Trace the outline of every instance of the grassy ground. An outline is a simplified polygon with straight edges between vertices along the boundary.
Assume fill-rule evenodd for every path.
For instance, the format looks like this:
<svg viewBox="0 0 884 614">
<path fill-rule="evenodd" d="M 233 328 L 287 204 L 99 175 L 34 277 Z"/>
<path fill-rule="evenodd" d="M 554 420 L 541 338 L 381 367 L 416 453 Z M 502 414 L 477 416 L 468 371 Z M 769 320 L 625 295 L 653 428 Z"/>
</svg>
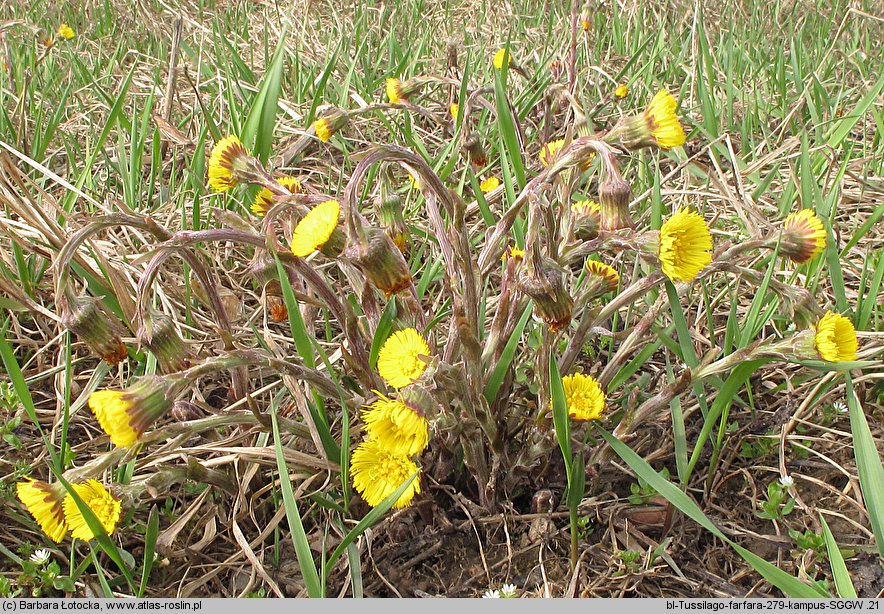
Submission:
<svg viewBox="0 0 884 614">
<path fill-rule="evenodd" d="M 335 595 L 476 596 L 510 582 L 525 596 L 715 596 L 825 593 L 875 596 L 881 592 L 884 486 L 880 460 L 882 405 L 884 150 L 884 22 L 877 2 L 667 3 L 589 3 L 587 32 L 578 26 L 573 50 L 575 94 L 597 130 L 613 127 L 620 113 L 640 110 L 660 87 L 674 93 L 689 140 L 683 149 L 623 158 L 640 229 L 655 228 L 679 206 L 695 206 L 711 226 L 716 249 L 772 230 L 792 210 L 813 207 L 829 229 L 827 249 L 810 264 L 796 266 L 763 250 L 740 262 L 744 273 L 708 275 L 692 287 L 661 286 L 623 306 L 583 343 L 576 365 L 598 376 L 649 311 L 648 334 L 608 380 L 609 407 L 600 426 L 613 431 L 628 412 L 709 358 L 790 333 L 788 302 L 758 289 L 781 283 L 850 318 L 859 332 L 859 360 L 850 371 L 790 360 L 756 364 L 693 384 L 623 436 L 619 447 L 589 428 L 574 449 L 588 459 L 585 494 L 569 511 L 564 463 L 550 427 L 536 437 L 552 459 L 501 481 L 491 505 L 441 421 L 423 458 L 423 493 L 414 506 L 375 517 L 341 477 L 343 450 L 359 438 L 359 403 L 371 396 L 342 358 L 342 325 L 323 301 L 296 284 L 303 317 L 275 323 L 266 313 L 267 293 L 252 275 L 262 250 L 232 242 L 203 242 L 194 250 L 226 315 L 219 315 L 190 261 L 168 258 L 147 291 L 139 285 L 160 240 L 147 228 L 114 223 L 85 241 L 71 265 L 73 282 L 130 325 L 138 300 L 173 317 L 195 357 L 212 357 L 231 347 L 256 348 L 333 375 L 338 396 L 320 393 L 274 368 L 249 368 L 244 399 L 234 370 L 195 381 L 136 456 L 112 447 L 85 405 L 90 391 L 123 387 L 158 370 L 156 357 L 138 344 L 133 324 L 123 333 L 130 359 L 114 368 L 99 360 L 62 326 L 55 263 L 70 237 L 98 216 L 122 212 L 151 219 L 170 232 L 259 226 L 248 209 L 250 194 L 212 195 L 205 184 L 209 149 L 225 134 L 252 135 L 255 153 L 276 172 L 301 176 L 315 193 L 341 195 L 367 146 L 397 143 L 419 154 L 466 202 L 465 233 L 477 252 L 485 246 L 486 232 L 542 168 L 536 159 L 542 143 L 565 135 L 569 116 L 546 105 L 556 59 L 569 75 L 572 15 L 565 3 L 392 2 L 388 3 L 138 1 L 0 2 L 3 63 L 0 115 L 0 294 L 4 343 L 0 431 L 1 594 L 196 596 Z M 113 483 L 124 504 L 121 524 L 108 541 L 51 543 L 15 498 L 16 481 L 62 474 Z M 504 464 L 528 444 L 526 427 L 510 418 L 546 406 L 544 357 L 565 348 L 528 316 L 492 407 L 512 431 L 499 456 Z M 408 260 L 440 347 L 449 347 L 451 313 L 438 242 L 422 196 L 397 168 L 393 176 L 412 234 Z M 327 104 L 353 110 L 384 99 L 386 77 L 450 77 L 406 111 L 378 107 L 353 118 L 344 133 L 324 145 L 304 132 Z M 474 116 L 489 162 L 476 172 L 457 155 L 464 123 L 449 120 L 448 104 L 485 85 L 490 88 Z M 366 301 L 328 261 L 315 266 L 354 308 L 370 342 L 380 340 L 379 323 L 392 324 L 382 296 Z M 510 70 L 505 99 L 490 59 L 506 43 L 521 72 Z M 613 252 L 623 282 L 649 274 L 647 263 Z M 481 277 L 483 311 L 498 305 L 499 271 Z M 504 187 L 484 197 L 477 183 L 488 174 L 504 179 Z M 44 42 L 65 21 L 77 36 Z M 611 96 L 618 82 L 630 88 L 618 109 Z M 51 562 L 34 565 L 28 557 L 45 546 Z M 360 197 L 368 203 L 378 194 L 370 176 Z M 569 563 L 571 535 L 577 535 L 577 566 Z M 456 48 L 458 69 L 451 72 L 446 48 Z M 511 237 L 524 240 L 523 217 Z"/>
</svg>

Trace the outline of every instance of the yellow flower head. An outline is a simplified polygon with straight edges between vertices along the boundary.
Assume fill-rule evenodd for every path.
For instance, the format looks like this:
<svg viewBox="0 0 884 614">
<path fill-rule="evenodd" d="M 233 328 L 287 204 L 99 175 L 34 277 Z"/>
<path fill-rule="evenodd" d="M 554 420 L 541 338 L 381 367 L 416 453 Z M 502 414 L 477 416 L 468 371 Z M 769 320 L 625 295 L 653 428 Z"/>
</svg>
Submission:
<svg viewBox="0 0 884 614">
<path fill-rule="evenodd" d="M 256 195 L 251 206 L 252 212 L 259 216 L 263 217 L 272 208 L 276 201 L 275 195 L 267 188 L 262 188 Z M 286 176 L 275 179 L 277 182 L 288 190 L 292 194 L 300 193 L 302 189 L 301 183 L 293 177 Z"/>
<path fill-rule="evenodd" d="M 407 386 L 423 374 L 427 367 L 427 363 L 420 359 L 420 356 L 429 356 L 430 348 L 422 336 L 413 328 L 408 328 L 392 334 L 386 341 L 379 352 L 377 364 L 379 375 L 392 387 L 398 389 Z"/>
<path fill-rule="evenodd" d="M 61 542 L 68 530 L 66 523 L 63 509 L 64 491 L 61 484 L 50 484 L 40 481 L 29 479 L 17 483 L 17 494 L 19 499 L 25 506 L 45 534 L 56 543 Z"/>
<path fill-rule="evenodd" d="M 591 24 L 589 20 L 584 18 L 585 19 L 581 19 L 580 23 L 581 27 L 584 32 L 588 32 L 590 30 Z"/>
<path fill-rule="evenodd" d="M 595 378 L 579 373 L 564 376 L 562 380 L 569 416 L 577 420 L 587 421 L 600 419 L 605 407 L 606 397 L 599 383 Z"/>
<path fill-rule="evenodd" d="M 508 67 L 511 62 L 512 58 L 507 52 L 505 48 L 502 48 L 496 52 L 493 61 L 493 65 L 497 70 L 501 70 L 504 65 L 505 60 Z"/>
<path fill-rule="evenodd" d="M 333 134 L 329 120 L 327 118 L 321 117 L 314 122 L 314 129 L 317 136 L 322 142 L 328 142 Z"/>
<path fill-rule="evenodd" d="M 622 100 L 627 96 L 629 92 L 628 87 L 624 84 L 619 84 L 614 91 L 614 98 Z"/>
<path fill-rule="evenodd" d="M 298 223 L 293 233 L 291 244 L 291 250 L 295 256 L 304 257 L 323 247 L 330 238 L 337 227 L 340 213 L 340 206 L 337 200 L 328 200 L 317 205 L 306 214 Z"/>
<path fill-rule="evenodd" d="M 854 326 L 849 319 L 828 310 L 825 315 L 821 318 L 816 328 L 815 337 L 815 346 L 823 360 L 832 362 L 843 361 L 855 361 L 857 358 L 858 342 Z"/>
<path fill-rule="evenodd" d="M 539 160 L 544 167 L 548 167 L 556 158 L 559 152 L 563 147 L 565 143 L 563 139 L 560 139 L 549 142 L 542 147 L 539 154 Z"/>
<path fill-rule="evenodd" d="M 455 102 L 451 104 L 449 108 L 451 116 L 456 120 L 458 119 L 459 111 L 459 104 Z"/>
<path fill-rule="evenodd" d="M 508 251 L 509 252 L 504 254 L 504 259 L 508 257 L 514 260 L 519 261 L 524 260 L 525 256 L 525 251 L 515 246 L 511 246 Z"/>
<path fill-rule="evenodd" d="M 349 122 L 349 115 L 345 112 L 336 108 L 330 108 L 323 113 L 322 116 L 315 120 L 313 125 L 316 136 L 323 142 L 328 142 L 332 136 L 342 129 Z"/>
<path fill-rule="evenodd" d="M 654 97 L 644 113 L 646 121 L 656 143 L 661 148 L 666 149 L 681 146 L 686 142 L 686 136 L 676 113 L 677 103 L 674 97 L 665 90 L 660 90 Z"/>
<path fill-rule="evenodd" d="M 585 266 L 588 276 L 596 278 L 604 283 L 604 292 L 611 292 L 617 289 L 619 282 L 619 275 L 613 267 L 599 261 L 591 260 L 587 260 Z"/>
<path fill-rule="evenodd" d="M 663 273 L 672 280 L 691 281 L 711 262 L 712 238 L 704 219 L 697 212 L 681 208 L 663 224 L 660 233 L 659 257 Z"/>
<path fill-rule="evenodd" d="M 401 400 L 391 399 L 377 392 L 379 399 L 370 405 L 361 413 L 369 439 L 376 441 L 381 448 L 393 454 L 399 454 L 409 456 L 423 451 L 427 446 L 429 441 L 428 428 L 429 424 L 426 418 L 413 408 Z"/>
<path fill-rule="evenodd" d="M 236 136 L 230 135 L 217 142 L 213 148 L 210 157 L 208 170 L 209 186 L 217 192 L 227 191 L 236 186 L 238 181 L 234 174 L 234 168 L 245 158 L 249 156 L 248 152 Z"/>
<path fill-rule="evenodd" d="M 600 204 L 593 200 L 581 200 L 583 201 L 578 201 L 571 204 L 571 208 L 572 212 L 584 215 L 593 215 L 597 217 L 600 215 Z"/>
<path fill-rule="evenodd" d="M 121 513 L 121 502 L 113 497 L 99 481 L 91 479 L 82 484 L 72 484 L 72 488 L 92 511 L 108 535 L 113 533 L 120 519 Z M 64 500 L 64 512 L 68 526 L 71 530 L 73 538 L 87 541 L 96 538 L 83 516 L 77 503 L 71 495 L 67 494 Z"/>
<path fill-rule="evenodd" d="M 376 506 L 408 480 L 420 468 L 404 454 L 396 454 L 384 448 L 378 441 L 368 440 L 358 445 L 351 456 L 350 469 L 354 487 L 369 505 Z M 392 507 L 403 508 L 410 504 L 415 494 L 420 493 L 420 479 L 418 475 Z"/>
<path fill-rule="evenodd" d="M 826 246 L 827 232 L 822 222 L 812 209 L 803 209 L 789 215 L 783 223 L 783 237 L 781 242 L 780 251 L 798 264 L 807 262 L 819 255 Z"/>
<path fill-rule="evenodd" d="M 480 190 L 484 193 L 488 193 L 496 189 L 500 186 L 500 180 L 494 176 L 490 176 L 482 181 L 480 184 Z"/>
<path fill-rule="evenodd" d="M 142 378 L 128 390 L 101 390 L 93 392 L 88 399 L 88 404 L 103 430 L 107 433 L 114 444 L 119 447 L 131 447 L 149 427 L 172 408 L 172 402 L 167 396 L 167 389 L 161 378 L 148 376 Z"/>
<path fill-rule="evenodd" d="M 390 102 L 394 104 L 400 104 L 408 101 L 403 94 L 401 80 L 394 78 L 388 78 L 386 81 L 386 93 Z"/>
<path fill-rule="evenodd" d="M 60 37 L 69 40 L 73 39 L 75 37 L 75 33 L 73 29 L 69 25 L 65 23 L 61 23 L 58 28 L 57 32 Z"/>
</svg>

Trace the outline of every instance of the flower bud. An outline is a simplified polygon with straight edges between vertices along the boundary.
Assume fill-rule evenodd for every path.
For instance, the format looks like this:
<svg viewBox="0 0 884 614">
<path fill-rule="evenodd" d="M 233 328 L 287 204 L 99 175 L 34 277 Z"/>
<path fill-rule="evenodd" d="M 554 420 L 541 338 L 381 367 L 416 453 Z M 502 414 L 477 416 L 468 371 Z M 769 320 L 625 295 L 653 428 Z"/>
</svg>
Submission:
<svg viewBox="0 0 884 614">
<path fill-rule="evenodd" d="M 419 92 L 427 82 L 427 78 L 414 77 L 403 82 L 395 78 L 388 78 L 386 81 L 386 93 L 390 102 L 394 104 L 402 104 L 410 102 L 410 98 Z"/>
<path fill-rule="evenodd" d="M 398 194 L 390 193 L 377 199 L 375 204 L 379 221 L 385 230 L 399 250 L 404 253 L 408 234 L 408 227 L 404 219 L 402 205 L 402 199 Z"/>
<path fill-rule="evenodd" d="M 288 320 L 288 311 L 283 296 L 280 282 L 274 278 L 266 284 L 264 294 L 265 310 L 274 322 L 279 323 Z"/>
<path fill-rule="evenodd" d="M 64 327 L 78 336 L 93 353 L 112 365 L 120 363 L 128 357 L 128 352 L 115 330 L 114 324 L 98 306 L 98 300 L 90 297 L 69 298 L 63 302 L 61 321 Z"/>
<path fill-rule="evenodd" d="M 478 133 L 474 132 L 469 135 L 464 144 L 464 147 L 467 152 L 470 163 L 476 168 L 483 168 L 487 163 L 487 155 L 481 144 Z"/>
<path fill-rule="evenodd" d="M 614 141 L 619 140 L 620 144 L 627 149 L 632 150 L 655 146 L 665 150 L 685 144 L 686 136 L 676 113 L 677 103 L 673 96 L 664 90 L 660 90 L 654 97 L 642 115 L 624 117 L 607 136 L 605 140 Z"/>
<path fill-rule="evenodd" d="M 522 291 L 533 300 L 536 313 L 547 323 L 551 331 L 555 332 L 566 326 L 571 320 L 574 301 L 565 288 L 562 270 L 556 262 L 546 257 L 542 257 L 532 265 L 529 258 L 529 265 L 520 278 L 519 284 Z"/>
<path fill-rule="evenodd" d="M 599 188 L 600 222 L 600 229 L 610 231 L 617 230 L 623 228 L 634 228 L 635 225 L 629 213 L 628 206 L 632 195 L 630 186 L 619 177 L 614 177 L 609 174 Z"/>
<path fill-rule="evenodd" d="M 819 255 L 826 246 L 826 230 L 822 222 L 812 209 L 803 209 L 789 215 L 783 223 L 780 245 L 780 253 L 788 257 L 797 264 L 806 263 Z M 772 236 L 771 243 L 775 244 L 777 238 Z"/>
<path fill-rule="evenodd" d="M 607 293 L 616 291 L 619 284 L 619 275 L 613 267 L 602 262 L 587 259 L 585 263 L 587 288 L 586 289 L 586 301 Z"/>
<path fill-rule="evenodd" d="M 590 200 L 576 202 L 571 205 L 571 211 L 573 212 L 575 236 L 580 239 L 585 241 L 593 239 L 597 237 L 600 226 L 600 207 L 597 202 Z"/>
<path fill-rule="evenodd" d="M 170 373 L 180 371 L 189 367 L 192 356 L 188 350 L 169 316 L 161 312 L 149 312 L 145 314 L 139 336 L 144 343 L 156 358 L 161 372 Z"/>
<path fill-rule="evenodd" d="M 362 236 L 356 238 L 353 244 L 347 251 L 346 257 L 350 260 L 362 271 L 372 284 L 389 297 L 410 287 L 412 283 L 412 278 L 408 266 L 399 250 L 388 235 L 379 228 L 369 226 L 361 229 Z"/>
</svg>

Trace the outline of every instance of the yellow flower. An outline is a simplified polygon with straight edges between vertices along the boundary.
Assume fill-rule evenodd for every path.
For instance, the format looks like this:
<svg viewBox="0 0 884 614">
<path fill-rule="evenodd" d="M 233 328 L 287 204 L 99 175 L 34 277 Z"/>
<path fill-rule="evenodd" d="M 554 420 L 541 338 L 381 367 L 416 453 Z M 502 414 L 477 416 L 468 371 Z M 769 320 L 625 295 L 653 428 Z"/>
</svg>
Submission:
<svg viewBox="0 0 884 614">
<path fill-rule="evenodd" d="M 72 484 L 72 488 L 92 511 L 108 535 L 112 534 L 120 520 L 121 512 L 121 502 L 113 497 L 99 481 L 91 479 L 82 484 Z M 67 494 L 64 500 L 64 512 L 67 524 L 71 530 L 73 538 L 87 541 L 96 538 L 83 516 L 77 503 L 71 495 Z"/>
<path fill-rule="evenodd" d="M 823 360 L 832 362 L 843 361 L 853 361 L 857 359 L 858 342 L 854 326 L 849 319 L 828 310 L 820 320 L 815 330 L 815 346 Z"/>
<path fill-rule="evenodd" d="M 600 214 L 600 204 L 593 200 L 581 200 L 583 201 L 578 201 L 571 204 L 571 211 L 584 215 L 595 215 L 597 218 Z"/>
<path fill-rule="evenodd" d="M 379 352 L 377 364 L 379 375 L 392 387 L 398 389 L 407 386 L 423 374 L 427 367 L 427 363 L 420 359 L 420 355 L 429 356 L 430 348 L 422 336 L 413 328 L 408 328 L 392 334 L 386 341 Z"/>
<path fill-rule="evenodd" d="M 349 122 L 349 117 L 347 113 L 337 108 L 330 108 L 323 113 L 313 124 L 315 135 L 323 142 L 328 142 L 330 138 L 345 126 Z"/>
<path fill-rule="evenodd" d="M 405 455 L 395 454 L 383 448 L 377 441 L 369 440 L 358 445 L 352 453 L 350 464 L 350 472 L 354 487 L 368 504 L 374 507 L 381 503 L 385 498 L 393 493 L 419 469 L 416 464 Z M 393 508 L 403 508 L 410 504 L 415 494 L 420 493 L 420 479 L 418 475 L 394 504 Z"/>
<path fill-rule="evenodd" d="M 427 419 L 423 416 L 418 411 L 401 400 L 391 399 L 376 391 L 380 398 L 363 410 L 362 416 L 369 439 L 376 441 L 381 448 L 393 454 L 399 454 L 408 456 L 419 453 L 427 447 L 429 440 Z"/>
<path fill-rule="evenodd" d="M 291 244 L 291 250 L 295 256 L 304 257 L 323 247 L 330 238 L 337 227 L 340 213 L 340 206 L 337 200 L 328 200 L 317 205 L 306 214 L 298 223 L 293 233 Z"/>
<path fill-rule="evenodd" d="M 456 120 L 458 119 L 459 111 L 459 104 L 455 102 L 450 104 L 450 108 L 449 108 L 451 116 Z"/>
<path fill-rule="evenodd" d="M 584 32 L 588 32 L 591 26 L 590 20 L 586 19 L 581 19 L 580 23 L 581 27 Z"/>
<path fill-rule="evenodd" d="M 212 150 L 209 162 L 208 174 L 210 187 L 217 192 L 227 191 L 236 186 L 238 181 L 234 174 L 234 168 L 243 158 L 248 156 L 248 152 L 236 136 L 230 135 L 217 142 Z"/>
<path fill-rule="evenodd" d="M 500 181 L 496 176 L 492 176 L 483 180 L 480 184 L 480 190 L 484 193 L 488 193 L 496 189 L 500 186 Z"/>
<path fill-rule="evenodd" d="M 614 91 L 614 97 L 618 99 L 622 99 L 626 97 L 629 92 L 628 87 L 624 84 L 619 84 Z"/>
<path fill-rule="evenodd" d="M 45 534 L 56 543 L 61 542 L 68 530 L 65 520 L 63 508 L 64 490 L 60 483 L 50 484 L 32 479 L 28 479 L 17 483 L 17 494 L 19 499 L 25 506 Z"/>
<path fill-rule="evenodd" d="M 525 256 L 525 251 L 515 246 L 511 246 L 508 253 L 509 257 L 517 261 L 523 260 Z"/>
<path fill-rule="evenodd" d="M 73 29 L 69 25 L 65 23 L 61 23 L 58 28 L 57 32 L 59 36 L 67 40 L 71 40 L 75 37 L 75 33 Z"/>
<path fill-rule="evenodd" d="M 712 238 L 704 219 L 697 212 L 681 208 L 663 224 L 660 233 L 659 257 L 663 273 L 672 280 L 692 281 L 700 271 L 708 265 L 711 261 Z"/>
<path fill-rule="evenodd" d="M 503 48 L 497 51 L 493 59 L 493 66 L 498 70 L 502 69 L 504 65 L 504 61 L 506 61 L 507 66 L 511 63 L 512 57 L 508 54 L 506 49 Z"/>
<path fill-rule="evenodd" d="M 317 119 L 314 123 L 314 129 L 317 136 L 322 142 L 328 142 L 333 134 L 329 120 L 325 117 Z"/>
<path fill-rule="evenodd" d="M 605 407 L 606 397 L 598 381 L 581 373 L 577 373 L 572 375 L 564 376 L 562 380 L 569 416 L 577 420 L 595 420 L 600 419 Z"/>
<path fill-rule="evenodd" d="M 400 80 L 395 78 L 388 78 L 386 81 L 386 93 L 390 102 L 394 104 L 400 104 L 403 102 L 407 102 L 403 95 L 402 88 L 402 84 Z"/>
<path fill-rule="evenodd" d="M 665 90 L 660 90 L 653 98 L 644 115 L 654 139 L 659 147 L 666 149 L 683 145 L 687 139 L 676 113 L 677 103 L 674 97 Z"/>
<path fill-rule="evenodd" d="M 103 430 L 107 433 L 114 444 L 119 447 L 131 447 L 149 427 L 172 408 L 172 402 L 167 396 L 167 388 L 160 377 L 145 376 L 127 390 L 99 390 L 89 395 L 88 404 Z"/>
<path fill-rule="evenodd" d="M 604 283 L 605 292 L 611 292 L 617 289 L 619 282 L 619 275 L 613 267 L 599 261 L 591 260 L 586 260 L 585 267 L 589 276 L 597 278 Z"/>
<path fill-rule="evenodd" d="M 789 215 L 783 223 L 783 234 L 780 251 L 798 264 L 805 263 L 819 255 L 826 246 L 827 232 L 822 222 L 812 209 L 803 209 Z"/>
<path fill-rule="evenodd" d="M 539 159 L 542 165 L 546 167 L 555 160 L 558 153 L 563 147 L 565 143 L 563 139 L 555 140 L 548 143 L 543 146 L 539 154 Z"/>
<path fill-rule="evenodd" d="M 263 217 L 272 208 L 275 203 L 276 197 L 268 188 L 262 188 L 255 196 L 251 209 L 257 215 Z M 302 186 L 298 180 L 293 177 L 285 176 L 275 179 L 278 183 L 287 189 L 290 193 L 295 194 L 302 191 Z"/>
</svg>

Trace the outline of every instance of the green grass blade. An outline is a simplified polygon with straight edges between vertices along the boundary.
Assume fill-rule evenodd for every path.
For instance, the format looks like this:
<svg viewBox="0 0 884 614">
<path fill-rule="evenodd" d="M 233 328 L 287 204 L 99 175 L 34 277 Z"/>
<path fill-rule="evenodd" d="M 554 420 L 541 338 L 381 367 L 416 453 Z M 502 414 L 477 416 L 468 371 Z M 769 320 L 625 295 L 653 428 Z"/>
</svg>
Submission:
<svg viewBox="0 0 884 614">
<path fill-rule="evenodd" d="M 253 154 L 265 164 L 269 158 L 272 145 L 282 77 L 283 62 L 285 51 L 285 33 L 283 33 L 252 104 L 241 133 L 241 140 L 248 147 L 253 147 Z"/>
<path fill-rule="evenodd" d="M 884 468 L 873 437 L 859 401 L 855 393 L 851 376 L 846 372 L 846 390 L 854 448 L 861 489 L 880 557 L 884 558 Z"/>
<path fill-rule="evenodd" d="M 838 597 L 843 598 L 857 598 L 857 594 L 840 550 L 830 529 L 824 517 L 820 513 L 820 519 L 824 534 L 824 538 Z"/>
<path fill-rule="evenodd" d="M 529 304 L 525 309 L 521 317 L 506 344 L 499 360 L 488 379 L 485 386 L 484 395 L 489 404 L 492 404 L 496 398 L 501 385 L 511 365 L 517 349 L 523 331 L 531 315 L 533 307 Z"/>
</svg>

